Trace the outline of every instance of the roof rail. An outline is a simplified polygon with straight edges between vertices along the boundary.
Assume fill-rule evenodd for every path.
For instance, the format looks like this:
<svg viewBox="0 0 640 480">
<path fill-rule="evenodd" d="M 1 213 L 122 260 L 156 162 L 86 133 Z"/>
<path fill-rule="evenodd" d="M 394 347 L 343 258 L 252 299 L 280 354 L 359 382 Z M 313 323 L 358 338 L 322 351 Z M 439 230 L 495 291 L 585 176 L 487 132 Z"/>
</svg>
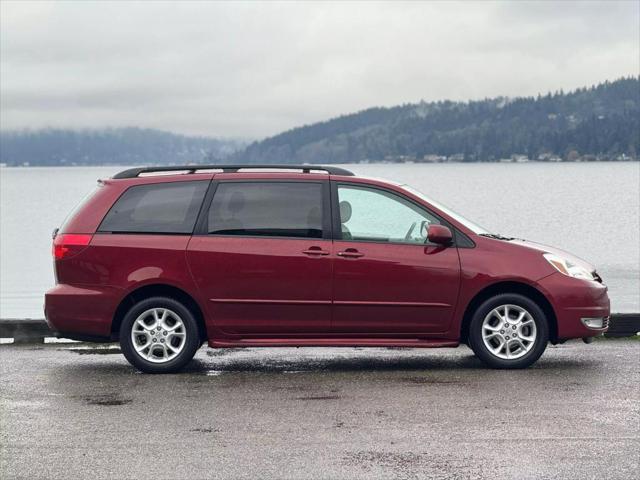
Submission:
<svg viewBox="0 0 640 480">
<path fill-rule="evenodd" d="M 120 172 L 111 178 L 116 179 L 136 178 L 143 173 L 183 171 L 190 175 L 201 170 L 221 170 L 225 173 L 235 173 L 242 169 L 270 169 L 277 170 L 281 169 L 296 170 L 302 170 L 303 173 L 309 173 L 312 171 L 324 171 L 332 175 L 354 176 L 351 171 L 339 167 L 316 165 L 270 165 L 266 164 L 252 165 L 248 164 L 238 165 L 231 165 L 217 164 L 215 165 L 194 165 L 172 166 L 146 167 L 128 169 Z"/>
</svg>

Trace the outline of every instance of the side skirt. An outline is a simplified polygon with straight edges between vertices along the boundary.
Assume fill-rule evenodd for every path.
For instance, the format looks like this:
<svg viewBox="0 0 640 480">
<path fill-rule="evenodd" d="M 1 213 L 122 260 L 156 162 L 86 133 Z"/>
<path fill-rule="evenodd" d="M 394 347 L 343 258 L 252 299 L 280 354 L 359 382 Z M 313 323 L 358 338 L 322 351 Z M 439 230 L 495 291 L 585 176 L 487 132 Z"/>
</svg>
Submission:
<svg viewBox="0 0 640 480">
<path fill-rule="evenodd" d="M 425 348 L 455 347 L 459 346 L 459 342 L 451 340 L 426 339 L 422 338 L 409 338 L 403 339 L 391 338 L 305 338 L 244 338 L 235 340 L 208 339 L 208 347 L 217 348 L 240 347 L 359 347 L 392 347 Z"/>
</svg>

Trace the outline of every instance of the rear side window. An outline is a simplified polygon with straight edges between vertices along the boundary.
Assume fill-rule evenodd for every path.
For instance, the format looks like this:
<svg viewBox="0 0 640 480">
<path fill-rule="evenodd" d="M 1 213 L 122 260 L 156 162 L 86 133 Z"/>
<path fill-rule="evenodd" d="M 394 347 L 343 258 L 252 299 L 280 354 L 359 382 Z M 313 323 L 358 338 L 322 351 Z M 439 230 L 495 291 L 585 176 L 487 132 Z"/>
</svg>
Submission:
<svg viewBox="0 0 640 480">
<path fill-rule="evenodd" d="M 142 185 L 130 187 L 114 204 L 102 222 L 98 230 L 102 232 L 123 233 L 154 233 L 187 234 L 192 233 L 209 181 L 193 181 L 191 182 L 179 182 Z"/>
<path fill-rule="evenodd" d="M 208 230 L 209 234 L 228 235 L 298 237 L 303 238 L 322 238 L 323 211 L 322 206 L 322 184 L 307 182 L 230 182 L 218 184 L 208 215 Z"/>
<path fill-rule="evenodd" d="M 63 233 L 65 232 L 70 233 L 74 232 L 68 232 L 68 229 L 72 223 L 77 214 L 84 209 L 85 206 L 89 205 L 90 201 L 103 186 L 102 184 L 98 184 L 98 187 L 93 189 L 91 192 L 87 193 L 83 199 L 77 204 L 67 216 L 60 227 L 59 231 Z"/>
</svg>

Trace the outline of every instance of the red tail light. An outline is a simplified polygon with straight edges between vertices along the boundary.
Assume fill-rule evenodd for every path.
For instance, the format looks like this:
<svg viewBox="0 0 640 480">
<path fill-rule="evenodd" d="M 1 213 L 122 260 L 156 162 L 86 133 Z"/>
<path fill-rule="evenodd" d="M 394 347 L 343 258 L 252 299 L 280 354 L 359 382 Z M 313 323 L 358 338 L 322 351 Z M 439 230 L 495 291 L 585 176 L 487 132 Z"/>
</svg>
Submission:
<svg viewBox="0 0 640 480">
<path fill-rule="evenodd" d="M 54 237 L 52 251 L 54 259 L 57 260 L 65 259 L 76 255 L 89 245 L 92 235 L 86 234 L 59 234 Z"/>
</svg>

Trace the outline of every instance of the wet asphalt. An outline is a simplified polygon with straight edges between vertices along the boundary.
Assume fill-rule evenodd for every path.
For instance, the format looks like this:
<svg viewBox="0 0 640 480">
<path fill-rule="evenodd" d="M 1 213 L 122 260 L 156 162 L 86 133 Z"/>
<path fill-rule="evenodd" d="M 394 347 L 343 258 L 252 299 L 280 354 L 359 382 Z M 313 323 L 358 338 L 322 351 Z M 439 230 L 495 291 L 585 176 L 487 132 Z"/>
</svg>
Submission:
<svg viewBox="0 0 640 480">
<path fill-rule="evenodd" d="M 399 349 L 309 348 L 201 350 L 186 372 L 175 375 L 144 375 L 132 370 L 116 348 L 77 344 L 0 346 L 0 478 L 52 479 L 117 478 L 421 478 L 452 479 L 637 478 L 640 456 L 640 341 L 603 339 L 587 346 L 578 341 L 550 348 L 534 367 L 520 371 L 485 370 L 468 349 Z"/>
</svg>

